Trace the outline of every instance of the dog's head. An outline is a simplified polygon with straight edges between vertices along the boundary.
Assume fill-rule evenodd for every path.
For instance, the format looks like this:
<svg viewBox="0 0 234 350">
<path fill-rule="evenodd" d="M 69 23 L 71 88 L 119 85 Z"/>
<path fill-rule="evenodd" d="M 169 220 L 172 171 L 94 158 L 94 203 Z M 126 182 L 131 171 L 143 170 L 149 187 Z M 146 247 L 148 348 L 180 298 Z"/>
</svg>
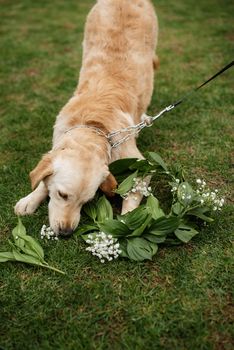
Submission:
<svg viewBox="0 0 234 350">
<path fill-rule="evenodd" d="M 32 188 L 35 189 L 42 180 L 48 190 L 48 194 L 50 198 L 49 205 L 49 219 L 50 225 L 54 231 L 58 234 L 65 236 L 70 236 L 80 222 L 80 212 L 83 204 L 89 201 L 94 197 L 99 186 L 105 193 L 111 196 L 117 185 L 116 180 L 110 172 L 104 159 L 102 159 L 93 152 L 89 151 L 83 152 L 76 149 L 66 149 L 52 151 L 44 155 L 34 170 L 30 174 Z"/>
</svg>

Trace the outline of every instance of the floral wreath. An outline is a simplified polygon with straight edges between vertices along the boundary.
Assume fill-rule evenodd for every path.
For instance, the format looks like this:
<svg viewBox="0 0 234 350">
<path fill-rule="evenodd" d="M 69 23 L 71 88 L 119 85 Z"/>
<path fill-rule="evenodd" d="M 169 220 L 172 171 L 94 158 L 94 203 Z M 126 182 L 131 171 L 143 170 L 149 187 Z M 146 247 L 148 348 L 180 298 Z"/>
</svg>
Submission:
<svg viewBox="0 0 234 350">
<path fill-rule="evenodd" d="M 213 191 L 209 188 L 204 180 L 198 179 L 193 186 L 186 180 L 183 169 L 179 166 L 168 167 L 161 157 L 157 153 L 148 152 L 143 160 L 132 158 L 128 158 L 115 161 L 109 167 L 111 172 L 117 179 L 120 184 L 115 192 L 127 201 L 130 193 L 140 192 L 146 199 L 139 207 L 123 215 L 119 215 L 105 196 L 96 195 L 94 199 L 83 207 L 82 221 L 75 233 L 83 238 L 88 245 L 86 251 L 90 252 L 103 263 L 121 257 L 136 261 L 151 260 L 158 250 L 158 245 L 175 245 L 188 242 L 199 233 L 199 223 L 209 223 L 215 220 L 210 215 L 216 211 L 220 211 L 224 204 L 224 199 L 220 197 L 217 188 Z M 13 232 L 14 242 L 10 242 L 13 252 L 0 252 L 0 262 L 11 261 L 20 261 L 51 268 L 45 261 L 43 249 L 35 239 L 27 235 L 21 219 Z M 166 178 L 172 196 L 170 208 L 167 213 L 161 208 L 158 200 L 154 195 L 152 189 L 145 180 L 149 174 L 153 179 L 155 175 Z M 40 238 L 45 239 L 57 240 L 58 238 L 50 228 L 43 225 Z M 59 272 L 61 270 L 53 269 Z"/>
</svg>

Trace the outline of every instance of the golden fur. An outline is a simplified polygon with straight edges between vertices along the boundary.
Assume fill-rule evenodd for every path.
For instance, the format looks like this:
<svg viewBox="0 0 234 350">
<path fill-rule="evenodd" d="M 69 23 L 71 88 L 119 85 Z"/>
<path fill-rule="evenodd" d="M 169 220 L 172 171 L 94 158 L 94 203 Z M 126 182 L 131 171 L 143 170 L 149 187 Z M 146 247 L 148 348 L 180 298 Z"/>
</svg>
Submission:
<svg viewBox="0 0 234 350">
<path fill-rule="evenodd" d="M 108 165 L 113 160 L 126 157 L 142 157 L 136 145 L 135 137 L 112 151 L 106 138 L 91 129 L 75 128 L 79 125 L 97 127 L 106 133 L 139 123 L 149 104 L 152 97 L 154 69 L 158 64 L 158 60 L 155 54 L 158 28 L 156 16 L 151 2 L 147 0 L 98 0 L 87 17 L 83 46 L 83 60 L 77 88 L 73 96 L 59 113 L 54 127 L 53 142 L 52 150 L 44 156 L 37 166 L 30 174 L 33 192 L 19 201 L 15 208 L 16 213 L 20 215 L 30 214 L 36 210 L 42 200 L 49 194 L 50 198 L 49 209 L 50 224 L 54 231 L 65 235 L 70 233 L 79 223 L 80 210 L 83 204 L 94 196 L 99 185 L 107 193 L 111 194 L 116 185 L 116 181 L 109 172 Z M 123 203 L 123 213 L 133 209 L 140 203 L 141 195 L 136 193 L 137 201 L 131 198 Z"/>
</svg>

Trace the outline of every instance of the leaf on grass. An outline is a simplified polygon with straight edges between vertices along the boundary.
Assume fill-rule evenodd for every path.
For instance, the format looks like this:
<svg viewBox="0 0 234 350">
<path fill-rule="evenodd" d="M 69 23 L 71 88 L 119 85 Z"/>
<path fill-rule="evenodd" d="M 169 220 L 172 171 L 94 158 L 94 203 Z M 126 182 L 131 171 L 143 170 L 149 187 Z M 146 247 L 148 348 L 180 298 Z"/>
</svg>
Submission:
<svg viewBox="0 0 234 350">
<path fill-rule="evenodd" d="M 116 193 L 121 195 L 125 195 L 133 186 L 134 182 L 134 178 L 138 177 L 137 176 L 138 171 L 135 172 L 129 176 L 119 185 L 117 190 L 115 190 Z"/>
<path fill-rule="evenodd" d="M 179 164 L 172 164 L 171 168 L 170 166 L 170 171 L 172 175 L 173 173 L 174 178 L 180 179 L 180 183 L 181 182 L 185 181 L 185 175 L 183 167 Z"/>
<path fill-rule="evenodd" d="M 126 159 L 121 159 L 111 163 L 109 166 L 109 169 L 111 173 L 115 176 L 123 173 L 128 171 L 131 165 L 135 163 L 137 160 L 137 158 L 124 158 Z"/>
<path fill-rule="evenodd" d="M 18 216 L 18 222 L 17 226 L 13 229 L 12 234 L 14 231 L 14 235 L 18 234 L 25 235 L 26 235 L 26 229 L 24 225 L 23 225 L 21 220 Z"/>
<path fill-rule="evenodd" d="M 149 161 L 145 159 L 141 159 L 132 164 L 129 168 L 131 169 L 129 170 L 138 170 L 138 175 L 141 174 L 139 175 L 143 176 L 148 173 L 153 169 L 152 165 L 150 165 Z"/>
<path fill-rule="evenodd" d="M 44 258 L 44 253 L 43 249 L 39 243 L 32 237 L 28 235 L 22 236 L 19 233 L 19 237 L 21 237 L 25 242 L 25 247 L 27 250 L 28 254 L 32 255 L 36 257 L 36 255 L 39 259 L 43 260 Z M 31 250 L 32 254 L 30 254 L 30 252 Z M 23 248 L 22 249 L 23 251 Z"/>
<path fill-rule="evenodd" d="M 35 258 L 40 260 L 42 261 L 44 260 L 40 258 L 37 253 L 29 248 L 28 248 L 24 246 L 25 247 L 21 248 L 21 250 L 24 254 L 35 257 Z"/>
<path fill-rule="evenodd" d="M 126 236 L 131 232 L 127 226 L 123 223 L 117 220 L 113 219 L 109 219 L 104 223 L 99 224 L 100 231 L 101 231 L 107 234 L 111 234 L 114 237 L 121 237 Z"/>
<path fill-rule="evenodd" d="M 18 217 L 18 223 L 16 227 L 13 231 L 14 242 L 8 240 L 9 244 L 12 248 L 12 252 L 0 252 L 0 262 L 14 261 L 23 262 L 23 263 L 35 265 L 50 269 L 57 272 L 64 274 L 64 272 L 53 267 L 48 264 L 44 259 L 44 252 L 42 248 L 38 242 L 32 237 L 26 234 L 26 230 L 22 223 Z M 20 244 L 18 243 L 21 239 Z"/>
<path fill-rule="evenodd" d="M 161 157 L 161 156 L 154 152 L 147 152 L 147 156 L 146 156 L 148 160 L 156 164 L 161 166 L 166 172 L 168 172 L 168 168 L 166 164 Z"/>
<path fill-rule="evenodd" d="M 148 211 L 152 216 L 152 218 L 156 220 L 157 219 L 163 216 L 165 216 L 165 214 L 161 208 L 160 208 L 158 199 L 152 195 L 150 195 L 147 200 L 146 205 L 146 207 Z"/>
<path fill-rule="evenodd" d="M 136 238 L 129 239 L 127 245 L 127 251 L 128 257 L 132 260 L 136 261 L 151 260 L 153 255 L 155 255 L 158 249 L 157 244 L 148 241 L 143 238 L 136 237 Z"/>
<path fill-rule="evenodd" d="M 183 241 L 178 240 L 180 239 L 170 238 L 166 238 L 166 240 L 164 242 L 165 245 L 168 246 L 176 246 L 184 244 L 181 242 Z"/>
<path fill-rule="evenodd" d="M 120 255 L 121 257 L 125 257 L 128 258 L 127 247 L 127 240 L 123 239 L 120 239 L 119 242 L 120 246 L 119 248 L 121 251 Z"/>
<path fill-rule="evenodd" d="M 183 212 L 184 208 L 184 206 L 179 202 L 177 202 L 173 204 L 172 207 L 172 211 L 175 215 L 179 215 Z"/>
<path fill-rule="evenodd" d="M 175 217 L 167 217 L 163 216 L 165 217 L 161 217 L 158 219 L 153 221 L 153 222 L 149 229 L 149 233 L 154 235 L 158 235 L 167 234 L 174 232 L 178 227 L 180 222 L 179 218 Z"/>
<path fill-rule="evenodd" d="M 210 222 L 209 223 L 214 221 L 214 219 L 205 215 L 204 213 L 208 212 L 210 209 L 206 207 L 199 207 L 201 208 L 196 208 L 191 210 L 187 212 L 187 215 L 195 216 L 201 219 L 206 222 Z"/>
<path fill-rule="evenodd" d="M 144 234 L 144 238 L 151 242 L 158 244 L 165 242 L 166 238 L 167 235 L 165 234 L 159 235 L 155 236 L 157 235 L 148 234 Z"/>
<path fill-rule="evenodd" d="M 141 206 L 137 208 L 130 212 L 129 212 L 122 216 L 122 218 L 124 222 L 128 227 L 130 230 L 134 230 L 140 227 L 145 221 L 148 216 L 148 212 L 146 208 L 143 206 Z"/>
<path fill-rule="evenodd" d="M 189 226 L 184 224 L 180 224 L 180 226 L 175 230 L 175 234 L 177 238 L 181 240 L 182 242 L 186 243 L 190 241 L 194 236 L 198 234 L 198 231 L 197 231 L 193 228 Z"/>
<path fill-rule="evenodd" d="M 152 218 L 152 217 L 149 213 L 143 224 L 134 230 L 129 236 L 130 237 L 131 235 L 131 237 L 133 236 L 138 237 L 136 236 L 141 236 L 146 229 Z"/>
<path fill-rule="evenodd" d="M 26 263 L 36 265 L 41 265 L 41 261 L 35 257 L 20 253 L 20 252 L 15 249 L 13 249 L 13 254 L 16 261 L 17 259 L 17 261 Z"/>
<path fill-rule="evenodd" d="M 97 234 L 100 232 L 98 231 L 94 232 L 88 234 L 82 235 L 82 239 L 83 237 L 84 241 L 86 241 L 91 238 L 88 237 L 91 235 L 93 240 L 94 239 L 95 239 Z"/>
<path fill-rule="evenodd" d="M 194 201 L 196 194 L 191 186 L 188 182 L 182 182 L 179 186 L 177 191 L 177 195 L 179 200 L 184 206 L 188 206 L 189 205 Z"/>
<path fill-rule="evenodd" d="M 15 259 L 15 258 L 12 252 L 0 252 L 0 262 L 14 261 Z"/>
<path fill-rule="evenodd" d="M 85 225 L 78 227 L 78 228 L 75 232 L 75 234 L 82 235 L 86 234 L 87 232 L 94 231 L 98 231 L 98 227 L 93 225 L 87 225 L 89 224 Z"/>
<path fill-rule="evenodd" d="M 107 197 L 103 196 L 98 200 L 97 205 L 97 219 L 99 223 L 103 222 L 108 219 L 113 219 L 113 212 L 112 207 L 110 203 L 106 198 Z"/>
<path fill-rule="evenodd" d="M 24 240 L 19 237 L 21 234 L 21 236 L 25 236 L 26 234 L 26 229 L 24 225 L 23 225 L 21 220 L 18 216 L 18 223 L 16 227 L 12 230 L 12 234 L 14 239 L 15 244 L 20 248 L 22 248 L 24 245 Z"/>
<path fill-rule="evenodd" d="M 85 204 L 82 209 L 83 209 L 87 216 L 88 215 L 94 222 L 97 216 L 97 208 L 95 203 L 93 202 L 89 202 Z"/>
</svg>

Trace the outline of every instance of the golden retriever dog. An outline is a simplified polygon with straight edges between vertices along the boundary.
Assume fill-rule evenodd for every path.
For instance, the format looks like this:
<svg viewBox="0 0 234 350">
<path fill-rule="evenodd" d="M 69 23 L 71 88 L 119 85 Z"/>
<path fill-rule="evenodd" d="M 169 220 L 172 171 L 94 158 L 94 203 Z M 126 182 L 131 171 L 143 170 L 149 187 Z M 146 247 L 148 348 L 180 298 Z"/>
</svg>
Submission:
<svg viewBox="0 0 234 350">
<path fill-rule="evenodd" d="M 106 137 L 108 133 L 139 123 L 147 108 L 151 99 L 153 88 L 154 69 L 158 62 L 155 52 L 157 41 L 158 26 L 157 19 L 153 6 L 149 0 L 98 0 L 88 15 L 85 28 L 83 47 L 83 57 L 78 86 L 73 96 L 63 108 L 57 117 L 54 129 L 52 150 L 45 154 L 30 175 L 33 192 L 20 200 L 15 207 L 15 214 L 20 215 L 32 214 L 46 197 L 50 196 L 49 207 L 49 220 L 51 228 L 58 234 L 65 236 L 71 235 L 79 223 L 82 205 L 92 199 L 99 187 L 108 195 L 112 195 L 117 185 L 113 175 L 109 173 L 108 164 L 115 160 L 128 157 L 143 158 L 136 145 L 136 141 L 134 136 L 116 148 L 112 148 L 110 143 Z M 122 214 L 130 211 L 139 206 L 142 197 L 139 192 L 123 201 Z M 115 138 L 123 138 L 123 134 Z"/>
</svg>

